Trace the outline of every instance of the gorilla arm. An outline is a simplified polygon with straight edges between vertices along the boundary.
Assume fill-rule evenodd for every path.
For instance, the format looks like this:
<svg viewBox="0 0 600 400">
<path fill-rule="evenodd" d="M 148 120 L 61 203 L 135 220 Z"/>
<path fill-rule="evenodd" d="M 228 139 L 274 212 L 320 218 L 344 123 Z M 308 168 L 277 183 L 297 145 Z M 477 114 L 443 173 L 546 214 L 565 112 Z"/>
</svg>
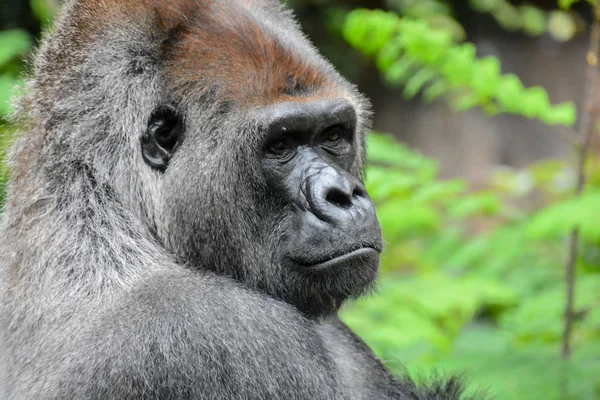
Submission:
<svg viewBox="0 0 600 400">
<path fill-rule="evenodd" d="M 443 400 L 485 400 L 483 396 L 477 397 L 465 397 L 463 383 L 455 377 L 433 381 L 428 385 L 418 387 L 412 379 L 407 376 L 397 379 L 374 354 L 370 348 L 336 316 L 331 318 L 320 326 L 320 333 L 323 338 L 325 345 L 329 350 L 338 366 L 342 377 L 353 398 L 376 399 Z"/>
<path fill-rule="evenodd" d="M 178 269 L 156 275 L 127 295 L 127 300 L 107 309 L 88 322 L 87 329 L 68 345 L 63 356 L 69 361 L 57 360 L 58 369 L 45 369 L 50 382 L 37 384 L 25 397 L 40 399 L 211 399 L 219 400 L 252 399 L 350 399 L 313 323 L 285 303 L 246 290 L 227 278 Z"/>
</svg>

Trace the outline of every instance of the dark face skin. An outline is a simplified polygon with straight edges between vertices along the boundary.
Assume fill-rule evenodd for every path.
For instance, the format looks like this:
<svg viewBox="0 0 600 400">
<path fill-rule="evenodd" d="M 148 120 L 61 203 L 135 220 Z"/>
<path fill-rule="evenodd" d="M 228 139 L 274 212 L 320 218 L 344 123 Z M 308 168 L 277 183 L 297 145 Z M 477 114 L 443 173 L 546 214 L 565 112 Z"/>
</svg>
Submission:
<svg viewBox="0 0 600 400">
<path fill-rule="evenodd" d="M 269 126 L 265 141 L 264 151 L 261 162 L 263 171 L 272 190 L 281 192 L 291 206 L 292 224 L 288 226 L 287 239 L 281 250 L 281 261 L 289 268 L 317 274 L 328 270 L 345 269 L 349 265 L 363 261 L 365 269 L 376 269 L 379 252 L 382 246 L 380 230 L 374 207 L 362 183 L 348 172 L 356 159 L 356 113 L 352 105 L 342 100 L 330 100 L 312 103 L 287 103 L 278 105 L 274 112 L 276 116 Z"/>
</svg>

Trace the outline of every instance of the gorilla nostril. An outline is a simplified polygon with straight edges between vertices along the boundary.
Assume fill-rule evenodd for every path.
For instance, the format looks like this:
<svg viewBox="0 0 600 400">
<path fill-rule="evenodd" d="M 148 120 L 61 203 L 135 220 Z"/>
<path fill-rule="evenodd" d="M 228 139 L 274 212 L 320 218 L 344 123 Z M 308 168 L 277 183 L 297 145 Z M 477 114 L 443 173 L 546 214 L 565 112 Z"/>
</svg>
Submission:
<svg viewBox="0 0 600 400">
<path fill-rule="evenodd" d="M 341 208 L 350 208 L 352 205 L 352 200 L 350 196 L 346 193 L 339 189 L 333 188 L 327 193 L 326 200 L 329 203 Z"/>
<path fill-rule="evenodd" d="M 359 197 L 366 197 L 367 193 L 365 189 L 357 186 L 358 187 L 355 187 L 352 194 L 352 198 Z"/>
</svg>

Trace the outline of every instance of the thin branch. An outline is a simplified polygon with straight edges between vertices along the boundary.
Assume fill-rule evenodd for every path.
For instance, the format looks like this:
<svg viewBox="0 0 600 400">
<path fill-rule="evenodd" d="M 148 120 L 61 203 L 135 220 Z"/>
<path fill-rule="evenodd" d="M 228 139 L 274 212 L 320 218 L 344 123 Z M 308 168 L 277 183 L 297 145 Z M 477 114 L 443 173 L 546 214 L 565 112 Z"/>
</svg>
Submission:
<svg viewBox="0 0 600 400">
<path fill-rule="evenodd" d="M 561 125 L 557 127 L 557 131 L 573 145 L 578 145 L 582 142 L 579 136 L 579 133 L 572 128 L 568 126 Z"/>
<path fill-rule="evenodd" d="M 574 129 L 569 126 L 562 125 L 558 125 L 560 126 L 557 126 L 556 131 L 557 132 L 563 137 L 568 140 L 571 144 L 575 146 L 579 145 L 580 142 L 581 144 L 581 139 L 579 137 L 579 133 Z"/>
<path fill-rule="evenodd" d="M 600 40 L 600 5 L 595 5 L 594 10 L 594 19 L 590 36 L 590 46 L 586 58 L 587 64 L 584 101 L 579 128 L 578 138 L 580 139 L 576 150 L 578 155 L 577 166 L 577 176 L 576 197 L 581 195 L 586 184 L 585 163 L 595 129 L 593 125 L 593 115 L 596 98 L 596 88 L 598 80 L 598 67 Z M 566 282 L 567 298 L 564 316 L 565 320 L 561 354 L 566 361 L 571 355 L 571 337 L 575 315 L 574 307 L 575 289 L 575 270 L 578 257 L 579 236 L 579 230 L 575 229 L 570 236 L 569 253 L 566 265 Z"/>
</svg>

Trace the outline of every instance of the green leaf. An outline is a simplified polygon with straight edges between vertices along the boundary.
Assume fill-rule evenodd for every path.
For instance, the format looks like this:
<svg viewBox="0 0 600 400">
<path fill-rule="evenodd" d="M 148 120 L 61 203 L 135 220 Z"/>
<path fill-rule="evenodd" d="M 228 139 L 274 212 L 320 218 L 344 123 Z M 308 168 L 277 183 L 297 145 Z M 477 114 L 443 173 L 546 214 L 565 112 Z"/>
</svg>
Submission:
<svg viewBox="0 0 600 400">
<path fill-rule="evenodd" d="M 446 260 L 446 265 L 453 267 L 457 267 L 462 268 L 467 267 L 471 267 L 488 254 L 490 250 L 490 237 L 483 236 L 472 240 L 464 245 L 461 249 Z"/>
<path fill-rule="evenodd" d="M 511 112 L 519 113 L 521 109 L 522 103 L 523 86 L 519 78 L 513 74 L 505 74 L 501 79 L 498 91 L 498 99 L 501 105 L 507 110 Z"/>
<path fill-rule="evenodd" d="M 470 43 L 467 43 L 460 46 L 453 48 L 448 51 L 446 62 L 441 67 L 443 72 L 451 85 L 460 85 L 471 81 L 472 74 L 476 53 L 476 49 L 474 45 Z"/>
<path fill-rule="evenodd" d="M 390 170 L 386 168 L 382 168 L 375 166 L 370 166 L 367 170 L 367 187 L 371 197 L 376 203 L 380 203 L 389 199 L 389 198 L 406 199 L 421 183 L 420 179 L 414 173 L 408 174 L 404 171 Z"/>
<path fill-rule="evenodd" d="M 435 71 L 431 70 L 432 69 L 422 68 L 408 80 L 405 86 L 404 92 L 405 98 L 411 98 L 415 96 L 426 83 L 433 79 L 436 75 Z"/>
<path fill-rule="evenodd" d="M 424 98 L 426 102 L 431 102 L 437 98 L 448 92 L 449 88 L 448 84 L 444 80 L 440 79 L 436 79 L 435 81 L 424 90 Z"/>
<path fill-rule="evenodd" d="M 365 54 L 373 54 L 381 50 L 397 31 L 398 27 L 398 18 L 392 13 L 387 13 L 380 10 L 372 11 L 362 9 L 358 9 L 349 13 L 346 19 L 343 30 L 343 34 L 346 40 L 354 46 L 360 48 Z"/>
<path fill-rule="evenodd" d="M 547 92 L 541 87 L 534 87 L 529 89 L 528 89 L 523 93 L 522 106 L 522 112 L 526 117 L 533 118 L 537 117 L 543 114 L 550 106 L 550 104 Z"/>
<path fill-rule="evenodd" d="M 401 0 L 399 1 L 405 5 L 402 7 L 402 14 L 417 18 L 425 19 L 432 16 L 439 15 L 448 15 L 452 13 L 452 8 L 449 4 L 435 0 L 411 1 Z"/>
<path fill-rule="evenodd" d="M 0 75 L 0 117 L 4 117 L 11 113 L 13 110 L 10 100 L 14 92 L 14 88 L 18 85 L 20 81 L 16 78 L 12 77 L 9 75 Z"/>
<path fill-rule="evenodd" d="M 30 37 L 24 30 L 8 30 L 6 31 L 0 32 L 0 66 L 4 65 L 15 58 L 23 55 L 28 52 L 32 45 Z"/>
<path fill-rule="evenodd" d="M 471 0 L 470 3 L 471 5 L 476 11 L 484 13 L 488 13 L 492 11 L 498 7 L 502 2 L 501 0 Z"/>
<path fill-rule="evenodd" d="M 566 102 L 568 103 L 559 104 L 545 110 L 541 117 L 544 122 L 550 125 L 560 125 L 571 126 L 575 125 L 577 118 L 577 111 L 575 105 L 571 102 Z"/>
<path fill-rule="evenodd" d="M 547 23 L 546 14 L 541 10 L 539 8 L 527 5 L 524 5 L 519 8 L 521 14 L 523 25 L 523 30 L 528 34 L 534 36 L 538 36 L 542 34 L 546 31 Z"/>
<path fill-rule="evenodd" d="M 401 40 L 395 38 L 384 45 L 377 57 L 377 65 L 380 71 L 385 72 L 397 62 L 400 58 L 402 54 L 404 46 Z"/>
<path fill-rule="evenodd" d="M 494 10 L 493 15 L 497 22 L 505 29 L 511 31 L 516 31 L 522 28 L 523 24 L 522 17 L 517 8 L 507 2 L 503 2 Z"/>
<path fill-rule="evenodd" d="M 411 72 L 411 68 L 414 64 L 414 60 L 408 57 L 404 57 L 392 64 L 387 70 L 385 74 L 386 80 L 390 83 L 396 85 L 401 83 L 409 76 Z"/>
<path fill-rule="evenodd" d="M 572 5 L 578 1 L 579 0 L 559 0 L 558 2 L 560 7 L 566 10 L 570 9 Z"/>
<path fill-rule="evenodd" d="M 377 208 L 385 238 L 388 240 L 396 239 L 408 235 L 413 235 L 422 232 L 432 231 L 440 227 L 442 220 L 440 214 L 434 207 L 418 204 L 404 200 L 394 200 L 385 203 Z"/>
<path fill-rule="evenodd" d="M 458 97 L 456 101 L 451 104 L 457 110 L 461 111 L 465 111 L 477 106 L 481 103 L 480 97 L 476 93 L 472 93 L 468 92 L 470 93 L 465 93 Z"/>
<path fill-rule="evenodd" d="M 466 40 L 466 33 L 462 25 L 453 18 L 447 15 L 437 14 L 429 18 L 428 17 L 428 22 L 432 29 L 437 30 L 444 31 L 448 33 L 451 37 L 453 41 L 460 42 Z"/>
<path fill-rule="evenodd" d="M 414 195 L 412 199 L 414 202 L 421 203 L 426 203 L 437 202 L 446 203 L 465 191 L 466 189 L 466 185 L 464 181 L 456 179 L 458 180 L 436 182 L 427 185 L 419 189 Z"/>
<path fill-rule="evenodd" d="M 600 201 L 600 191 L 596 190 L 591 190 L 578 197 L 574 198 L 550 206 L 542 210 L 535 215 L 526 226 L 526 232 L 531 238 L 542 239 L 566 237 L 574 228 L 579 228 L 582 237 L 586 240 L 595 241 L 600 239 L 600 213 L 597 212 Z"/>
<path fill-rule="evenodd" d="M 480 96 L 493 96 L 498 90 L 500 83 L 500 79 L 501 69 L 499 60 L 495 57 L 490 56 L 479 60 L 475 65 L 475 68 L 473 69 L 472 84 L 474 88 Z"/>
<path fill-rule="evenodd" d="M 401 143 L 393 137 L 389 135 L 374 133 L 370 133 L 367 138 L 367 147 L 369 151 L 369 161 L 373 163 L 385 164 L 401 170 L 400 173 L 407 175 L 411 175 L 423 181 L 428 181 L 436 177 L 439 168 L 438 164 L 435 160 L 428 158 L 409 148 Z"/>
<path fill-rule="evenodd" d="M 563 42 L 570 40 L 575 34 L 577 30 L 575 19 L 568 13 L 564 11 L 556 10 L 551 12 L 548 22 L 548 30 L 551 35 L 554 39 L 558 41 Z"/>
<path fill-rule="evenodd" d="M 50 23 L 54 17 L 56 11 L 54 7 L 52 2 L 48 0 L 30 0 L 31 8 L 36 18 L 44 24 L 46 25 Z"/>
<path fill-rule="evenodd" d="M 464 198 L 448 210 L 449 215 L 454 218 L 464 218 L 478 215 L 485 216 L 493 216 L 498 214 L 502 209 L 502 202 L 494 193 L 481 193 L 473 195 Z"/>
</svg>

